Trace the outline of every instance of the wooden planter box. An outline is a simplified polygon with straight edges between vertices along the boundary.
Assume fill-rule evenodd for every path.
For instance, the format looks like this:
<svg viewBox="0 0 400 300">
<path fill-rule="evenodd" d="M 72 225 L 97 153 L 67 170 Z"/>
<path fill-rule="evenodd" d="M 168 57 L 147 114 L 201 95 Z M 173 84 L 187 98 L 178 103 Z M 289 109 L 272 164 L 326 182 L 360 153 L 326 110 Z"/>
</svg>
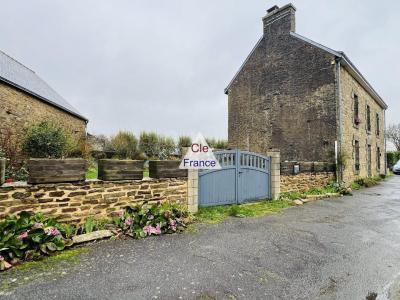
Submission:
<svg viewBox="0 0 400 300">
<path fill-rule="evenodd" d="M 5 181 L 5 173 L 6 159 L 0 159 L 0 187 Z"/>
<path fill-rule="evenodd" d="M 143 179 L 143 174 L 144 162 L 137 160 L 127 160 L 105 159 L 100 159 L 98 163 L 98 178 L 105 181 L 131 180 L 139 180 Z"/>
<path fill-rule="evenodd" d="M 85 180 L 85 175 L 86 163 L 84 159 L 77 158 L 79 159 L 30 159 L 28 163 L 28 170 L 29 172 L 28 183 L 48 183 L 71 182 L 77 182 Z"/>
<path fill-rule="evenodd" d="M 180 160 L 158 160 L 156 161 L 150 161 L 149 164 L 149 177 L 158 179 L 161 178 L 174 178 L 187 177 L 189 172 L 185 169 L 179 169 L 179 166 L 181 162 Z"/>
</svg>

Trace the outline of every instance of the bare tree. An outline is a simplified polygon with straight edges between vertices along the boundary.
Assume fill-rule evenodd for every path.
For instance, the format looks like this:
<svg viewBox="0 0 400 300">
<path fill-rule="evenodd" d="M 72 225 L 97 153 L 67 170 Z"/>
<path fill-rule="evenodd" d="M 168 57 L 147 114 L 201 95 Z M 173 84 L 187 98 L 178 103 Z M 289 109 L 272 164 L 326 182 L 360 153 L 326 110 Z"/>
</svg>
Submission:
<svg viewBox="0 0 400 300">
<path fill-rule="evenodd" d="M 387 140 L 394 144 L 395 148 L 396 146 L 397 151 L 400 151 L 400 124 L 391 124 L 386 130 L 386 136 Z"/>
</svg>

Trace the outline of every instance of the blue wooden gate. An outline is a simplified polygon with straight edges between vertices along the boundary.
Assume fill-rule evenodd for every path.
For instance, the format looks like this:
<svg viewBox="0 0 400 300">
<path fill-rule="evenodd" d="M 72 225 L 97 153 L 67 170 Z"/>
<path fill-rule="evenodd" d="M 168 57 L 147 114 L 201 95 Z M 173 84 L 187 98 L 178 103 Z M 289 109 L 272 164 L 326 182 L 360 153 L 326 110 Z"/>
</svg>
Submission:
<svg viewBox="0 0 400 300">
<path fill-rule="evenodd" d="M 225 151 L 219 151 L 214 153 L 222 168 L 217 170 L 203 170 L 199 172 L 199 205 L 204 206 L 242 203 L 255 200 L 271 198 L 270 167 L 270 158 L 262 155 L 250 152 L 237 150 L 229 150 Z"/>
</svg>

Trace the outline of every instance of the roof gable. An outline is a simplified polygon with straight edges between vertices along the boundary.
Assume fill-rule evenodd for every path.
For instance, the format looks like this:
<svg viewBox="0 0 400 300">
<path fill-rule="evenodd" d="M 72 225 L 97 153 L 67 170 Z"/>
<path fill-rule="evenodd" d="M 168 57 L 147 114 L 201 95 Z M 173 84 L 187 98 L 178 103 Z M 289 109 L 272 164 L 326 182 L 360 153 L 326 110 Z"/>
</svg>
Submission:
<svg viewBox="0 0 400 300">
<path fill-rule="evenodd" d="M 40 99 L 41 100 L 59 108 L 83 120 L 87 121 L 87 119 L 83 116 L 72 106 L 33 71 L 1 51 L 0 52 L 0 80 Z"/>
<path fill-rule="evenodd" d="M 259 46 L 261 43 L 264 37 L 262 36 L 258 41 L 251 51 L 250 53 L 242 64 L 239 69 L 236 73 L 233 78 L 225 89 L 224 91 L 226 95 L 228 92 L 231 86 L 239 75 L 242 70 L 249 60 L 253 54 Z"/>
<path fill-rule="evenodd" d="M 387 109 L 388 106 L 385 102 L 373 88 L 369 82 L 365 78 L 361 73 L 350 60 L 344 52 L 334 50 L 309 39 L 294 32 L 290 32 L 290 35 L 302 41 L 325 51 L 331 54 L 341 61 L 342 64 L 350 73 L 368 92 L 377 102 L 382 108 Z M 252 55 L 257 48 L 260 44 L 264 37 L 261 37 L 256 45 L 241 66 L 238 71 L 228 85 L 224 90 L 225 94 L 229 94 L 229 90 Z"/>
</svg>

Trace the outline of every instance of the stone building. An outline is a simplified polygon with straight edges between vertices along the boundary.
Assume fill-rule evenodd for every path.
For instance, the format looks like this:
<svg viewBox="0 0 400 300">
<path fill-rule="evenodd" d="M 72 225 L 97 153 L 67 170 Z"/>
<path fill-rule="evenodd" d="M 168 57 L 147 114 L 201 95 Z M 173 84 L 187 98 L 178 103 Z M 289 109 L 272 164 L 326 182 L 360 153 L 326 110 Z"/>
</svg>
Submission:
<svg viewBox="0 0 400 300">
<path fill-rule="evenodd" d="M 69 133 L 77 140 L 86 136 L 86 127 L 88 120 L 83 116 L 56 92 L 33 71 L 1 51 L 0 52 L 0 137 L 10 133 L 11 132 L 19 141 L 24 129 L 32 124 L 43 121 L 50 121 L 65 129 Z"/>
<path fill-rule="evenodd" d="M 291 3 L 280 8 L 276 6 L 269 9 L 263 19 L 264 33 L 224 92 L 228 95 L 229 122 L 228 131 L 230 147 L 262 153 L 278 148 L 281 153 L 281 161 L 323 162 L 332 163 L 344 161 L 344 169 L 338 175 L 348 182 L 359 176 L 363 177 L 376 175 L 385 172 L 385 143 L 384 139 L 385 115 L 387 105 L 345 54 L 328 48 L 300 35 L 295 32 L 295 8 Z"/>
</svg>

